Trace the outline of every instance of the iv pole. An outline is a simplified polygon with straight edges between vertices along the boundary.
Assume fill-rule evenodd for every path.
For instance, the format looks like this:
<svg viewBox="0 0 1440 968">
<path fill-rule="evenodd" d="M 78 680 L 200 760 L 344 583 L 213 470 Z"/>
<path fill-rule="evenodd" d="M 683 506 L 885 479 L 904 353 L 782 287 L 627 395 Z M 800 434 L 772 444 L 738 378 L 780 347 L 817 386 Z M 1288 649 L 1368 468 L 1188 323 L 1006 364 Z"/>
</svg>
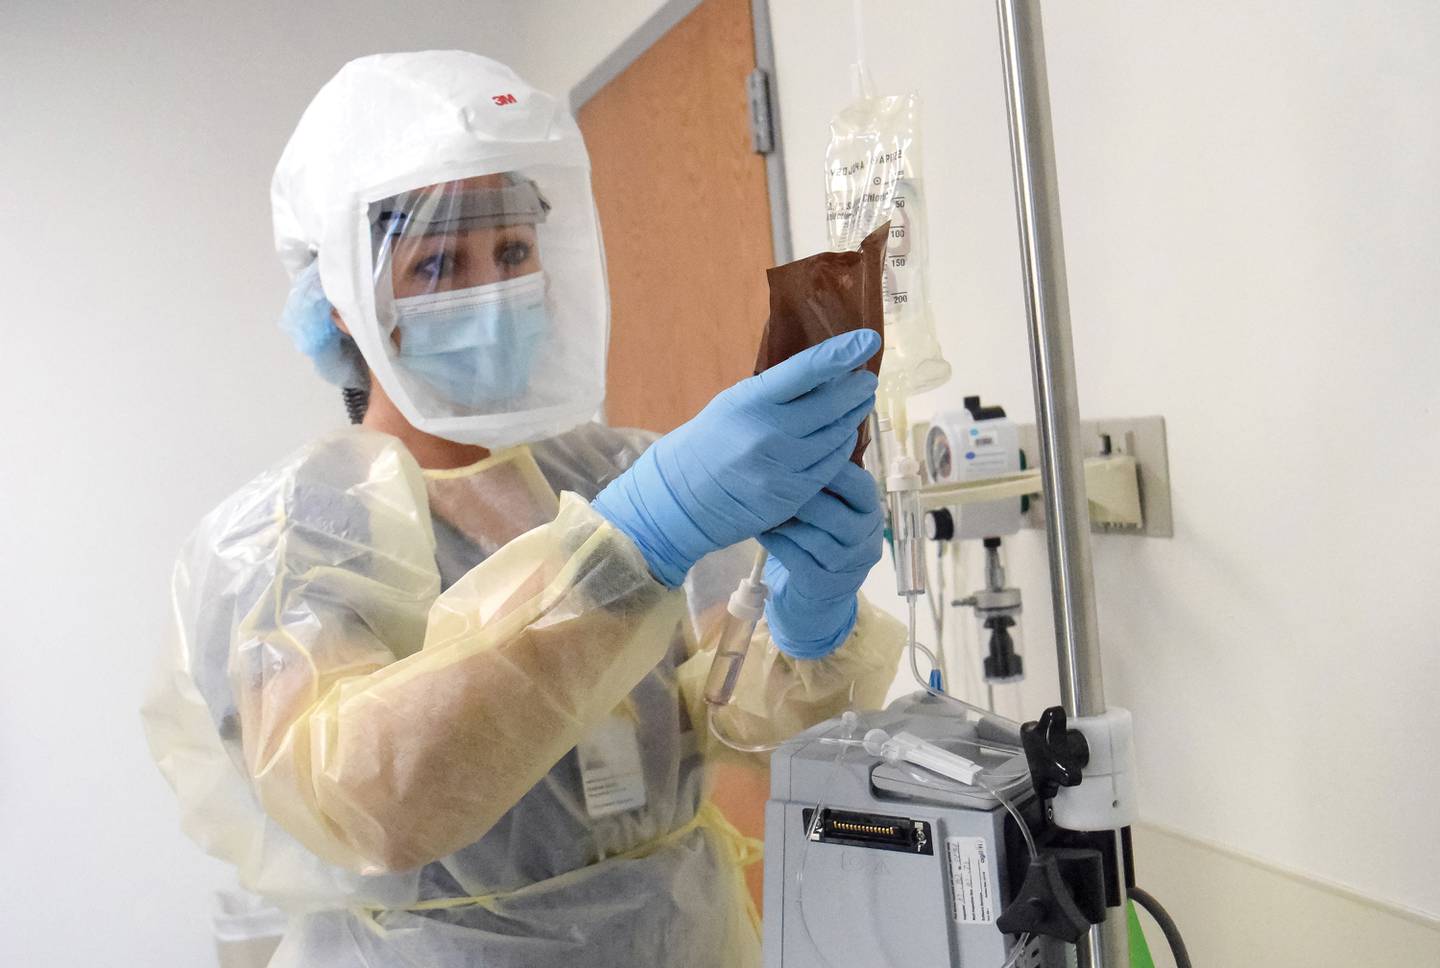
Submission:
<svg viewBox="0 0 1440 968">
<path fill-rule="evenodd" d="M 1039 0 L 997 0 L 1034 390 L 1062 703 L 1068 717 L 1099 716 L 1105 708 L 1089 538 L 1089 521 L 1070 324 L 1067 287 L 1043 37 Z M 1090 929 L 1077 946 L 1078 968 L 1128 968 L 1130 963 L 1121 835 L 1117 829 L 1115 854 L 1120 870 L 1107 872 L 1119 885 L 1120 906 L 1108 908 L 1104 922 Z"/>
</svg>

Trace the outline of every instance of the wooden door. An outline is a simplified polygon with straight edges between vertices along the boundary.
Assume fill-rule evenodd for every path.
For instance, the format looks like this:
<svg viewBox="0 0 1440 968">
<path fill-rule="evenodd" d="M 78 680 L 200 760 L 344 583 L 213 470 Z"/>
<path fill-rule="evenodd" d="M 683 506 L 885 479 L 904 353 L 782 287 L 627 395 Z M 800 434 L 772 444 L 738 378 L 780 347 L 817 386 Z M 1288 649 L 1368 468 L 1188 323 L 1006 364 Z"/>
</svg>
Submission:
<svg viewBox="0 0 1440 968">
<path fill-rule="evenodd" d="M 605 242 L 612 306 L 605 414 L 609 424 L 668 431 L 693 416 L 720 390 L 751 374 L 769 305 L 765 271 L 774 261 L 765 160 L 752 149 L 746 81 L 756 62 L 750 0 L 706 0 L 579 109 L 578 118 L 591 157 L 593 182 Z M 710 798 L 743 833 L 761 839 L 769 779 L 765 761 L 754 757 L 750 763 L 721 762 L 710 773 Z M 747 883 L 759 908 L 764 870 L 759 862 L 746 871 Z"/>
<path fill-rule="evenodd" d="M 608 424 L 668 431 L 695 414 L 720 390 L 750 374 L 769 305 L 764 272 L 774 261 L 764 158 L 752 149 L 745 81 L 756 64 L 750 0 L 706 0 L 582 106 L 578 116 L 592 160 L 594 187 L 604 236 L 612 301 L 606 415 Z"/>
</svg>

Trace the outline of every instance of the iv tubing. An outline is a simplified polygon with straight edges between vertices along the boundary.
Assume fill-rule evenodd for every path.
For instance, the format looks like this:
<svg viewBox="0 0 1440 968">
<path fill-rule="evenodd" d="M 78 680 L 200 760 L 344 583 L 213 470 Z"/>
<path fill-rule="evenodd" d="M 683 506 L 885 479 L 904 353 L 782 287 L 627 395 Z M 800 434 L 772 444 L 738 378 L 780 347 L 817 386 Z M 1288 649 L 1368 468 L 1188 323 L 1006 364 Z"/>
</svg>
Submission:
<svg viewBox="0 0 1440 968">
<path fill-rule="evenodd" d="M 949 595 L 946 583 L 945 558 L 946 542 L 937 541 L 936 572 L 935 582 L 931 584 L 927 572 L 927 585 L 935 589 L 935 593 L 927 597 L 935 632 L 936 650 L 938 658 L 935 664 L 940 670 L 947 689 L 952 688 L 948 662 L 945 651 L 945 612 Z"/>
<path fill-rule="evenodd" d="M 994 796 L 1014 819 L 1024 839 L 1032 860 L 1038 859 L 1038 849 L 1032 833 L 1023 817 L 1007 795 L 1003 791 L 1005 787 L 996 787 L 987 782 L 985 777 L 983 773 L 977 779 L 977 783 Z M 1028 780 L 1028 774 L 1024 775 Z"/>
<path fill-rule="evenodd" d="M 912 674 L 915 680 L 928 694 L 951 703 L 980 716 L 1017 728 L 1019 724 L 1007 717 L 966 701 L 942 691 L 934 689 L 920 672 L 918 662 L 918 654 L 922 649 L 929 655 L 929 650 L 919 644 L 916 637 L 917 609 L 915 596 L 906 596 L 908 609 L 908 649 Z"/>
<path fill-rule="evenodd" d="M 804 893 L 805 875 L 816 832 L 820 825 L 834 779 L 838 774 L 843 760 L 852 746 L 846 740 L 853 740 L 858 718 L 852 711 L 847 711 L 842 717 L 840 728 L 845 734 L 839 738 L 840 748 L 828 774 L 827 781 L 815 806 L 808 826 L 799 869 L 796 873 L 796 900 L 800 910 L 800 923 L 810 947 L 829 968 L 836 968 L 817 943 L 810 927 L 804 903 Z"/>
<path fill-rule="evenodd" d="M 764 570 L 768 555 L 763 547 L 758 550 L 754 560 L 749 578 L 751 582 L 758 583 L 763 580 Z"/>
<path fill-rule="evenodd" d="M 1027 933 L 1020 936 L 1016 944 L 1012 949 L 1010 954 L 1004 963 L 1000 968 L 1015 968 L 1019 964 L 1018 960 L 1026 951 L 1031 939 L 1031 935 Z"/>
<path fill-rule="evenodd" d="M 772 752 L 781 746 L 783 741 L 778 742 L 754 744 L 744 744 L 730 738 L 723 730 L 718 721 L 721 707 L 711 707 L 708 712 L 707 718 L 709 731 L 713 737 L 725 746 L 734 751 L 741 753 L 751 754 Z"/>
<path fill-rule="evenodd" d="M 856 58 L 852 68 L 852 79 L 853 95 L 856 99 L 873 97 L 873 87 L 868 73 L 863 10 L 863 0 L 852 0 L 852 17 Z"/>
</svg>

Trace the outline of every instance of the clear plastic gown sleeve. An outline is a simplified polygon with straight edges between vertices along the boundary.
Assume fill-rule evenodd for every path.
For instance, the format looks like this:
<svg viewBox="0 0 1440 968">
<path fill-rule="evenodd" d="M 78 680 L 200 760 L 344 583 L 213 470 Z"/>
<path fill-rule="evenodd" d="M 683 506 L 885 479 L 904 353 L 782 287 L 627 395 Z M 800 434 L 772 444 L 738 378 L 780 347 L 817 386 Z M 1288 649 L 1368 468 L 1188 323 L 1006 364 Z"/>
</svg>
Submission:
<svg viewBox="0 0 1440 968">
<path fill-rule="evenodd" d="M 424 481 L 416 464 L 396 441 L 376 434 L 347 435 L 313 445 L 245 489 L 204 520 L 176 571 L 176 604 L 181 632 L 179 674 L 192 679 L 233 759 L 238 757 L 265 812 L 314 854 L 334 865 L 369 874 L 414 868 L 475 842 L 660 661 L 685 615 L 683 595 L 653 581 L 638 550 L 573 493 L 563 495 L 557 519 L 510 542 L 441 594 Z M 149 718 L 152 748 L 184 800 L 184 738 L 172 735 L 161 703 Z M 226 681 L 205 682 L 206 668 L 224 668 Z M 228 651 L 225 662 L 206 661 L 213 648 Z M 338 493 L 336 480 L 354 481 Z"/>
<path fill-rule="evenodd" d="M 416 899 L 414 879 L 359 877 L 412 870 L 477 842 L 658 666 L 681 635 L 693 653 L 670 681 L 709 757 L 727 752 L 706 734 L 701 691 L 711 655 L 695 649 L 754 559 L 753 542 L 708 556 L 694 568 L 683 592 L 655 583 L 637 549 L 574 493 L 563 493 L 555 520 L 506 542 L 442 593 L 424 475 L 398 441 L 373 432 L 347 431 L 311 444 L 246 486 L 203 521 L 177 564 L 174 588 L 179 635 L 144 715 L 153 753 L 176 791 L 186 831 L 212 853 L 236 864 L 247 887 L 299 907 L 329 906 L 342 897 L 403 905 Z M 727 726 L 749 743 L 780 739 L 852 706 L 882 702 L 904 640 L 899 624 L 863 603 L 855 632 L 834 655 L 811 663 L 780 654 L 760 625 Z M 596 490 L 649 440 L 618 447 L 621 433 L 595 427 L 565 444 L 565 462 L 547 449 L 551 471 L 565 470 L 576 488 Z"/>
</svg>

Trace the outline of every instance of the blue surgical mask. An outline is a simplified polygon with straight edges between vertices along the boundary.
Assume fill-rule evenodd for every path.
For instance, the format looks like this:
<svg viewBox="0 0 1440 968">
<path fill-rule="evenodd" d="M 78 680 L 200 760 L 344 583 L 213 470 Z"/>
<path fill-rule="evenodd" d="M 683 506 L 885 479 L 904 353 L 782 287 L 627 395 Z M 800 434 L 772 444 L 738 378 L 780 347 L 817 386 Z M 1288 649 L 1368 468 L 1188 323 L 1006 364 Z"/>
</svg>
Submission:
<svg viewBox="0 0 1440 968">
<path fill-rule="evenodd" d="M 545 274 L 538 272 L 488 285 L 395 299 L 400 340 L 398 365 L 455 407 L 481 413 L 499 403 L 519 398 L 527 391 L 537 350 L 549 330 Z"/>
</svg>

